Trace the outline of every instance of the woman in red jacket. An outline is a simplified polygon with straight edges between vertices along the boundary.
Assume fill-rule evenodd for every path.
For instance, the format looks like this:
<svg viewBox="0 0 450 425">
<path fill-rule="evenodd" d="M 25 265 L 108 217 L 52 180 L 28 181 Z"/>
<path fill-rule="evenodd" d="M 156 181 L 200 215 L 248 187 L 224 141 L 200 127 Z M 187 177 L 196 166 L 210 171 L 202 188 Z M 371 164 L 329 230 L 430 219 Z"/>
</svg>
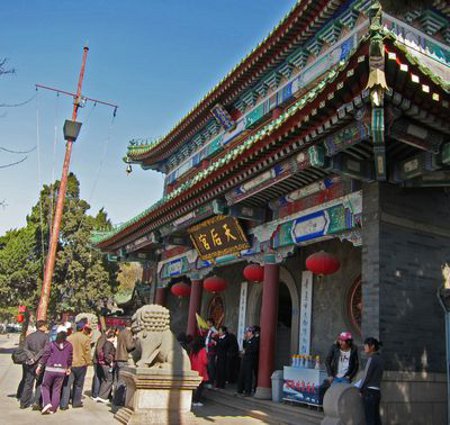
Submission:
<svg viewBox="0 0 450 425">
<path fill-rule="evenodd" d="M 198 336 L 194 338 L 192 343 L 189 358 L 190 356 L 191 366 L 192 370 L 197 371 L 202 378 L 202 381 L 198 387 L 194 392 L 193 397 L 193 406 L 200 407 L 204 404 L 200 402 L 202 392 L 205 384 L 209 379 L 207 370 L 208 362 L 208 358 L 203 337 Z"/>
</svg>

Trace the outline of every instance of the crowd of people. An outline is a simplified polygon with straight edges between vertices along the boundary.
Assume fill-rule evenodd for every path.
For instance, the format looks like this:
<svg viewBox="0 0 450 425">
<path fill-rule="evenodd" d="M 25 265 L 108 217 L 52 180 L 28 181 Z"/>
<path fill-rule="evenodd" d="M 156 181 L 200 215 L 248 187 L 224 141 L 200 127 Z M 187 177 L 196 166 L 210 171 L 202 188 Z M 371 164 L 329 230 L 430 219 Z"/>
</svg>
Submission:
<svg viewBox="0 0 450 425">
<path fill-rule="evenodd" d="M 70 404 L 74 408 L 83 408 L 82 396 L 88 367 L 93 364 L 93 377 L 91 389 L 91 398 L 97 402 L 106 403 L 112 402 L 119 406 L 124 404 L 125 386 L 121 376 L 121 371 L 128 362 L 129 353 L 135 348 L 135 343 L 129 327 L 109 328 L 97 336 L 89 322 L 85 319 L 77 322 L 74 331 L 70 322 L 53 327 L 54 332 L 50 332 L 46 321 L 38 320 L 36 326 L 37 330 L 28 334 L 20 348 L 26 355 L 22 365 L 23 375 L 16 394 L 21 409 L 31 408 L 40 411 L 44 414 L 54 414 L 58 409 L 63 410 L 69 409 Z"/>
<path fill-rule="evenodd" d="M 194 393 L 193 406 L 202 406 L 201 395 L 205 387 L 211 389 L 224 389 L 228 383 L 237 383 L 237 395 L 245 397 L 251 395 L 256 389 L 259 355 L 259 338 L 260 330 L 259 326 L 249 327 L 245 329 L 242 354 L 240 351 L 236 336 L 228 331 L 227 327 L 222 325 L 216 328 L 213 318 L 209 318 L 207 322 L 208 330 L 193 339 L 183 333 L 178 336 L 179 341 L 189 354 L 192 369 L 198 372 L 202 378 L 202 382 Z"/>
<path fill-rule="evenodd" d="M 124 406 L 126 387 L 121 375 L 124 367 L 128 365 L 129 354 L 135 349 L 135 342 L 130 327 L 109 328 L 96 337 L 87 319 L 76 322 L 74 331 L 70 322 L 54 326 L 54 332 L 49 332 L 46 321 L 37 320 L 36 330 L 26 337 L 21 348 L 25 356 L 22 364 L 23 374 L 17 392 L 21 409 L 31 408 L 50 415 L 58 410 L 83 407 L 82 396 L 88 366 L 93 365 L 93 375 L 90 398 L 101 403 L 112 403 L 117 406 Z M 179 341 L 189 354 L 192 370 L 196 370 L 203 379 L 193 396 L 193 406 L 203 406 L 201 396 L 205 387 L 212 389 L 224 389 L 228 383 L 237 383 L 237 396 L 248 397 L 256 390 L 259 358 L 260 328 L 256 326 L 246 328 L 243 341 L 243 350 L 241 354 L 236 336 L 228 331 L 227 327 L 222 325 L 216 328 L 213 318 L 208 318 L 207 323 L 208 329 L 193 338 L 183 333 L 178 336 Z M 363 400 L 367 424 L 380 425 L 380 388 L 383 371 L 383 361 L 379 352 L 381 344 L 376 338 L 367 338 L 364 342 L 364 351 L 368 359 L 362 378 L 358 382 L 354 382 L 360 367 L 359 355 L 350 332 L 341 332 L 336 341 L 331 347 L 325 361 L 328 378 L 319 389 L 323 394 L 332 385 L 340 383 L 351 383 L 358 387 Z"/>
</svg>

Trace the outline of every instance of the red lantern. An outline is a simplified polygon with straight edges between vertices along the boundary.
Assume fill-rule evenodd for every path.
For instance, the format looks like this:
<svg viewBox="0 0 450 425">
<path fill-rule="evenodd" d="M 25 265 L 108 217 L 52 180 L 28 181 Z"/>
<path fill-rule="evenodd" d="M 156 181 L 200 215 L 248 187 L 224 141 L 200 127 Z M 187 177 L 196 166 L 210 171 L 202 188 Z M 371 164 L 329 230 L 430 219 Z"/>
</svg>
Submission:
<svg viewBox="0 0 450 425">
<path fill-rule="evenodd" d="M 262 282 L 264 279 L 264 268 L 258 264 L 249 264 L 244 268 L 243 273 L 244 276 L 246 280 L 253 282 Z"/>
<path fill-rule="evenodd" d="M 18 314 L 16 317 L 16 321 L 19 323 L 23 323 L 24 321 L 24 315 L 22 314 Z"/>
<path fill-rule="evenodd" d="M 306 260 L 306 268 L 315 274 L 322 276 L 332 274 L 338 271 L 340 267 L 340 262 L 335 256 L 324 251 L 320 251 L 309 256 Z"/>
<path fill-rule="evenodd" d="M 27 309 L 27 306 L 23 305 L 19 305 L 18 308 L 18 312 L 21 313 L 25 313 Z"/>
<path fill-rule="evenodd" d="M 172 284 L 171 290 L 172 294 L 180 298 L 183 297 L 189 297 L 191 291 L 191 287 L 187 284 L 183 282 L 180 282 L 173 285 Z"/>
<path fill-rule="evenodd" d="M 224 291 L 227 287 L 228 285 L 227 281 L 223 278 L 216 276 L 213 276 L 206 278 L 203 283 L 203 286 L 206 291 L 209 292 L 215 293 Z"/>
</svg>

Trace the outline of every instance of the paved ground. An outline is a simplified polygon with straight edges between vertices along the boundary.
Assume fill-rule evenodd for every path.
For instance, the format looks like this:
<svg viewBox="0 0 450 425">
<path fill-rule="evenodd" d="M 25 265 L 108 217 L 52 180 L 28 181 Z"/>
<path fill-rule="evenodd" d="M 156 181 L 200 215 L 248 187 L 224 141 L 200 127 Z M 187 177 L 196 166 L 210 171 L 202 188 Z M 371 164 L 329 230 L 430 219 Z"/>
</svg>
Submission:
<svg viewBox="0 0 450 425">
<path fill-rule="evenodd" d="M 84 405 L 83 409 L 70 409 L 66 411 L 59 411 L 55 414 L 50 416 L 43 416 L 38 412 L 29 409 L 21 410 L 15 396 L 17 386 L 21 376 L 21 367 L 12 363 L 10 354 L 12 349 L 17 346 L 18 336 L 13 334 L 9 339 L 4 335 L 0 335 L 0 424 L 24 425 L 59 424 L 67 425 L 84 424 L 94 425 L 107 424 L 120 424 L 113 417 L 113 413 L 109 407 L 93 401 L 86 395 L 83 401 Z M 245 416 L 239 416 L 228 408 L 208 401 L 203 407 L 195 408 L 194 413 L 197 417 L 198 425 L 214 424 L 221 425 L 233 424 L 251 425 L 264 424 L 265 422 Z"/>
</svg>

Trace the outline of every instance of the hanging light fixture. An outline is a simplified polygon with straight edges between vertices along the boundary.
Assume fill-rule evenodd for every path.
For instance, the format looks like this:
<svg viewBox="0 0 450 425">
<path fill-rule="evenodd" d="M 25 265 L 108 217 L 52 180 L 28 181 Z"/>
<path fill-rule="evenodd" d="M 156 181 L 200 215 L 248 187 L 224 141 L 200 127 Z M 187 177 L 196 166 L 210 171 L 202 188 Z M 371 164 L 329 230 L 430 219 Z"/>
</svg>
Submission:
<svg viewBox="0 0 450 425">
<path fill-rule="evenodd" d="M 309 256 L 306 260 L 306 268 L 313 273 L 320 276 L 329 275 L 334 273 L 338 271 L 340 267 L 340 263 L 337 257 L 322 250 Z"/>
<path fill-rule="evenodd" d="M 258 264 L 249 264 L 244 268 L 243 272 L 244 278 L 249 281 L 254 282 L 262 282 L 264 279 L 264 267 Z"/>
<path fill-rule="evenodd" d="M 216 276 L 213 276 L 206 278 L 203 283 L 203 287 L 205 291 L 215 293 L 224 291 L 227 287 L 228 286 L 228 282 L 223 278 Z"/>
<path fill-rule="evenodd" d="M 183 282 L 179 282 L 171 286 L 171 293 L 179 298 L 188 297 L 190 296 L 191 289 L 190 285 L 187 284 Z"/>
</svg>

